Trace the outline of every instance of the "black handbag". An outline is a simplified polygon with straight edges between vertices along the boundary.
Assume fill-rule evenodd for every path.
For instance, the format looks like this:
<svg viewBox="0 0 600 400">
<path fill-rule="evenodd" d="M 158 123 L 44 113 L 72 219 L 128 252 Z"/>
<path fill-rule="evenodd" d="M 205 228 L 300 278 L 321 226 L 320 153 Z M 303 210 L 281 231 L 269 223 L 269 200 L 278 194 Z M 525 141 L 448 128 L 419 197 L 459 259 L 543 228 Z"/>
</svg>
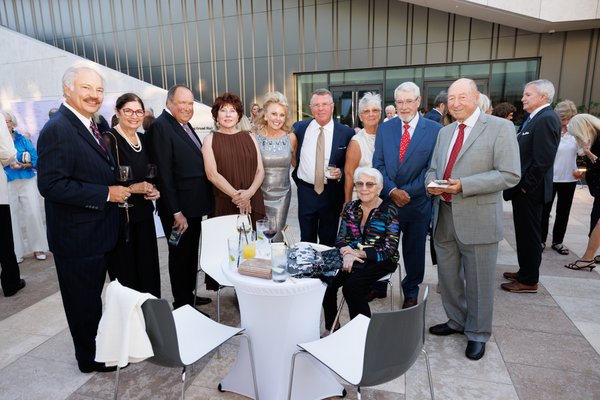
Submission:
<svg viewBox="0 0 600 400">
<path fill-rule="evenodd" d="M 323 272 L 330 272 L 340 270 L 343 266 L 343 257 L 338 248 L 322 251 L 320 253 L 322 261 L 322 266 Z"/>
</svg>

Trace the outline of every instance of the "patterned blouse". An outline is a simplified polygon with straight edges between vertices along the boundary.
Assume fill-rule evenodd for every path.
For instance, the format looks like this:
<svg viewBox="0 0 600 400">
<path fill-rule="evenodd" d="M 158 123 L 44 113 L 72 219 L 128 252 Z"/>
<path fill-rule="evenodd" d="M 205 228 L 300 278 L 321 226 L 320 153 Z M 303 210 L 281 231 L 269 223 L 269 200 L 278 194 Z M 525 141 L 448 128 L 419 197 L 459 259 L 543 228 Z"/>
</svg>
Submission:
<svg viewBox="0 0 600 400">
<path fill-rule="evenodd" d="M 399 239 L 399 229 L 398 210 L 395 204 L 389 200 L 384 200 L 379 207 L 372 209 L 364 226 L 361 231 L 361 224 L 363 213 L 360 200 L 347 202 L 342 215 L 342 219 L 335 246 L 340 249 L 345 246 L 349 246 L 354 249 L 358 249 L 358 244 L 371 247 L 363 248 L 367 256 L 366 260 L 372 263 L 388 261 L 395 265 L 399 259 L 398 249 Z"/>
</svg>

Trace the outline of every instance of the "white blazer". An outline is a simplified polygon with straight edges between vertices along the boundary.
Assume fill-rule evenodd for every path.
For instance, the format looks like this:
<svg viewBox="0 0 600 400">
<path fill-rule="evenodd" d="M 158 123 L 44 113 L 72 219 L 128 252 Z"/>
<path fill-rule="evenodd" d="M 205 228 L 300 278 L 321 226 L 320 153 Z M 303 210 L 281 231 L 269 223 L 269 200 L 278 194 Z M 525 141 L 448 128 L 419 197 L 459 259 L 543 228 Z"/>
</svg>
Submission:
<svg viewBox="0 0 600 400">
<path fill-rule="evenodd" d="M 4 117 L 2 113 L 0 113 L 0 163 L 3 167 L 8 165 L 15 161 L 16 155 L 16 151 L 13 140 Z M 8 199 L 7 177 L 3 170 L 0 174 L 0 204 L 9 204 Z"/>
</svg>

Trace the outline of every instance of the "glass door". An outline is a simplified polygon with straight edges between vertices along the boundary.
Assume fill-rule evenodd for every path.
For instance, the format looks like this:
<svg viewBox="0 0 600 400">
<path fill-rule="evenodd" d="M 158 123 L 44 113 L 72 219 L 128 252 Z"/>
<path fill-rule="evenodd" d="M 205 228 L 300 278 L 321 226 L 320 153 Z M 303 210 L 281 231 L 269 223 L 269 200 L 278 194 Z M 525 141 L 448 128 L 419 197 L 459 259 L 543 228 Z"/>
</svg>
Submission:
<svg viewBox="0 0 600 400">
<path fill-rule="evenodd" d="M 425 108 L 427 112 L 432 109 L 435 98 L 439 93 L 443 91 L 447 92 L 449 87 L 455 80 L 436 80 L 434 81 L 425 81 L 423 87 L 421 106 Z M 474 80 L 477 85 L 479 92 L 487 94 L 488 92 L 488 79 L 476 79 Z"/>
<path fill-rule="evenodd" d="M 331 86 L 330 88 L 335 106 L 334 113 L 334 119 L 341 123 L 354 128 L 358 127 L 363 128 L 358 117 L 358 102 L 366 92 L 372 92 L 382 95 L 383 89 L 383 85 L 381 84 L 369 85 L 347 85 Z"/>
</svg>

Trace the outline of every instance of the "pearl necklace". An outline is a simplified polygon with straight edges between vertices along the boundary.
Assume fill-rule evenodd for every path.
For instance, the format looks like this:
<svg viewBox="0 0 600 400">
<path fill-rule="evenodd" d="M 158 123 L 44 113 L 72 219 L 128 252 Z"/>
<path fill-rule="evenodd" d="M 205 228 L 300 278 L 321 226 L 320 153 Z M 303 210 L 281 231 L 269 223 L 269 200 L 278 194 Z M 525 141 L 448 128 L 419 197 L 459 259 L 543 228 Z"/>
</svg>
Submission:
<svg viewBox="0 0 600 400">
<path fill-rule="evenodd" d="M 128 137 L 121 129 L 119 125 L 116 125 L 115 128 L 117 131 L 126 141 L 133 150 L 138 153 L 141 152 L 142 148 L 142 144 L 138 137 L 138 144 L 134 144 L 130 141 Z"/>
</svg>

